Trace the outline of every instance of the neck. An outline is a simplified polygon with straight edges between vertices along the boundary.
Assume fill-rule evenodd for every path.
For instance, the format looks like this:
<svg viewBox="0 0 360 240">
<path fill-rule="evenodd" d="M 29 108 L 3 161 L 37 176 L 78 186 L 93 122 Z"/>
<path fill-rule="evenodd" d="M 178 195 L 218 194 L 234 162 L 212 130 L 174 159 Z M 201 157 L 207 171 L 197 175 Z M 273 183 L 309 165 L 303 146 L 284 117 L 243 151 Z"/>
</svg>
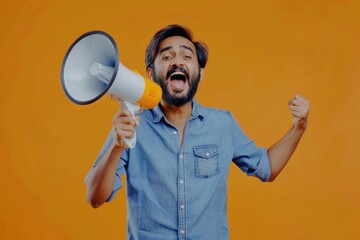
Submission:
<svg viewBox="0 0 360 240">
<path fill-rule="evenodd" d="M 164 114 L 167 120 L 176 127 L 180 127 L 181 128 L 184 126 L 191 115 L 192 111 L 192 101 L 189 102 L 181 106 L 176 106 L 170 105 L 162 100 L 161 102 L 161 106 Z"/>
</svg>

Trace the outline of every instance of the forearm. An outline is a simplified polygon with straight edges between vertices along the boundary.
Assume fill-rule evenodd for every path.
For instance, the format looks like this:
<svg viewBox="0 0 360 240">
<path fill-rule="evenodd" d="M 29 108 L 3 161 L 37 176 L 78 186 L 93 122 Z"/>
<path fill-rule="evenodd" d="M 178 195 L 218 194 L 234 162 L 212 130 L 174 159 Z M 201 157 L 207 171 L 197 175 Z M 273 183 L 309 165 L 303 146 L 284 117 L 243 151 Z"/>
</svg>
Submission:
<svg viewBox="0 0 360 240">
<path fill-rule="evenodd" d="M 96 208 L 102 205 L 110 195 L 112 191 L 115 179 L 116 170 L 122 154 L 124 149 L 118 147 L 112 144 L 97 165 L 91 170 L 88 176 L 86 181 L 87 191 L 87 201 L 95 208 Z"/>
<path fill-rule="evenodd" d="M 268 154 L 270 162 L 271 170 L 271 175 L 268 181 L 273 181 L 280 173 L 285 166 L 295 150 L 302 136 L 306 129 L 305 127 L 300 127 L 293 125 L 292 127 L 284 137 L 283 137 L 276 143 L 268 149 Z"/>
</svg>

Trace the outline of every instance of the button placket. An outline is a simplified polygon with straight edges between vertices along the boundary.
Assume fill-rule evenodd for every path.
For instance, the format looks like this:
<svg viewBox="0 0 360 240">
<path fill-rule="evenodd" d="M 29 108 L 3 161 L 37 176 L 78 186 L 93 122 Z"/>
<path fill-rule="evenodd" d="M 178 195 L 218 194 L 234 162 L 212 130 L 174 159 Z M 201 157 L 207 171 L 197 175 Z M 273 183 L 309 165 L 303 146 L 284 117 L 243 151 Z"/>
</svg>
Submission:
<svg viewBox="0 0 360 240">
<path fill-rule="evenodd" d="M 185 152 L 185 142 L 191 126 L 191 121 L 190 121 L 185 125 L 184 137 L 183 141 L 181 145 L 178 157 L 178 212 L 178 232 L 179 236 L 177 237 L 180 239 L 186 239 L 186 230 L 187 226 L 186 220 L 187 216 L 186 209 L 186 181 L 185 177 L 186 175 Z M 174 131 L 173 134 L 176 135 L 179 133 Z"/>
<path fill-rule="evenodd" d="M 178 213 L 179 221 L 178 225 L 179 233 L 179 239 L 185 239 L 186 219 L 185 203 L 186 199 L 185 194 L 185 166 L 184 155 L 180 150 L 180 154 L 178 156 L 179 169 L 178 190 Z"/>
</svg>

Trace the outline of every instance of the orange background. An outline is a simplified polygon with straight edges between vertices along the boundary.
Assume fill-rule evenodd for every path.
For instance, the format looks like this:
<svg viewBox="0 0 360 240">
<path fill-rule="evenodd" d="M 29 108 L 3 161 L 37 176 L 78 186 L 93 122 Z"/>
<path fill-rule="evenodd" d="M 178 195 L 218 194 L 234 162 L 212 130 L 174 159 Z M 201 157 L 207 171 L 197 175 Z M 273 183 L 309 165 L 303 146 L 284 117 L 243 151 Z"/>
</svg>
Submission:
<svg viewBox="0 0 360 240">
<path fill-rule="evenodd" d="M 247 134 L 259 145 L 268 147 L 280 138 L 290 127 L 292 118 L 287 108 L 288 99 L 301 92 L 312 102 L 309 127 L 298 148 L 285 170 L 274 183 L 264 184 L 254 178 L 249 178 L 233 166 L 230 171 L 228 206 L 231 239 L 358 239 L 360 219 L 360 161 L 355 149 L 359 148 L 360 4 L 355 0 L 283 0 L 197 1 L 193 0 L 173 1 L 29 1 L 0 1 L 0 101 L 0 239 L 124 239 L 126 232 L 126 208 L 125 191 L 120 191 L 114 201 L 94 211 L 86 202 L 84 178 L 100 149 L 108 133 L 113 115 L 119 107 L 115 101 L 104 98 L 91 105 L 79 106 L 72 103 L 65 97 L 60 82 L 61 63 L 68 48 L 75 39 L 87 31 L 98 29 L 108 32 L 118 43 L 122 63 L 145 74 L 144 51 L 152 35 L 163 26 L 174 23 L 187 24 L 193 31 L 196 39 L 206 41 L 210 50 L 209 63 L 205 70 L 205 78 L 200 85 L 197 98 L 200 103 L 232 111 Z"/>
</svg>

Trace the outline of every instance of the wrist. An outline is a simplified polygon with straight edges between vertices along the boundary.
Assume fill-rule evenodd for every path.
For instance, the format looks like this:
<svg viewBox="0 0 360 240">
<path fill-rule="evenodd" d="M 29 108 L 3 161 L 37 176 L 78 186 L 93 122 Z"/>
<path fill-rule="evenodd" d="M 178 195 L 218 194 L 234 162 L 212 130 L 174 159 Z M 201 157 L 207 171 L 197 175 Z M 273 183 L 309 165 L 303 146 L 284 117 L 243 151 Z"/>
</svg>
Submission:
<svg viewBox="0 0 360 240">
<path fill-rule="evenodd" d="M 123 141 L 122 140 L 120 144 L 116 139 L 113 139 L 113 141 L 110 147 L 111 151 L 115 152 L 119 151 L 123 151 L 126 147 Z"/>
<path fill-rule="evenodd" d="M 307 128 L 307 124 L 306 122 L 302 123 L 297 122 L 297 123 L 294 124 L 293 129 L 297 131 L 304 132 Z"/>
</svg>

